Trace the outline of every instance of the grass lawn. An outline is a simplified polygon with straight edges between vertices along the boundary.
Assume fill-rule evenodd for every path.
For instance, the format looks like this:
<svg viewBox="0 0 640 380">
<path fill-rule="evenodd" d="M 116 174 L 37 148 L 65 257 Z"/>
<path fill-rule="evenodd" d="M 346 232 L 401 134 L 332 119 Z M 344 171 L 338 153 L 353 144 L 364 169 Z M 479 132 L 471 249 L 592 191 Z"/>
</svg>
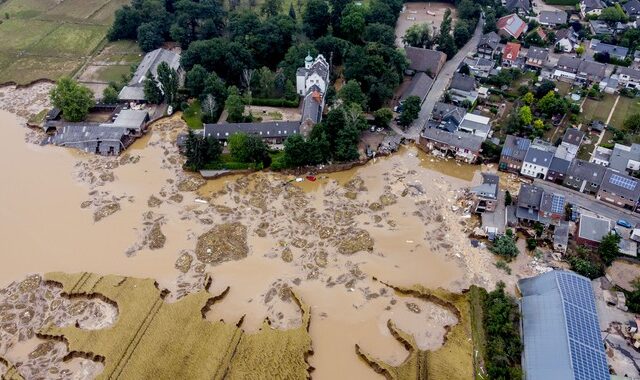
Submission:
<svg viewBox="0 0 640 380">
<path fill-rule="evenodd" d="M 610 112 L 614 105 L 616 96 L 608 94 L 605 94 L 601 100 L 588 99 L 587 98 L 582 107 L 583 111 L 578 119 L 583 123 L 588 123 L 593 120 L 598 120 L 606 122 Z"/>
<path fill-rule="evenodd" d="M 34 45 L 30 46 L 30 50 L 36 54 L 51 55 L 67 55 L 84 56 L 90 54 L 98 45 L 103 40 L 107 30 L 106 26 L 94 25 L 62 24 L 54 31 Z"/>
<path fill-rule="evenodd" d="M 10 62 L 8 67 L 0 69 L 0 83 L 4 83 L 14 81 L 20 84 L 26 84 L 44 78 L 56 80 L 63 76 L 67 76 L 72 74 L 79 69 L 83 62 L 80 58 L 49 57 L 26 56 Z"/>
<path fill-rule="evenodd" d="M 628 98 L 624 96 L 621 96 L 615 111 L 609 124 L 613 127 L 617 129 L 622 129 L 624 120 L 631 114 L 640 113 L 640 98 Z"/>
<path fill-rule="evenodd" d="M 201 106 L 199 100 L 196 100 L 183 112 L 182 117 L 183 119 L 191 129 L 201 129 L 203 126 L 202 119 L 201 121 L 202 113 Z"/>
<path fill-rule="evenodd" d="M 72 1 L 63 1 L 47 12 L 45 17 L 52 19 L 80 19 L 78 20 L 86 19 L 93 15 L 97 11 L 106 5 L 111 0 L 84 0 L 80 3 Z"/>
<path fill-rule="evenodd" d="M 556 83 L 556 86 L 560 95 L 564 96 L 568 95 L 571 91 L 572 87 L 572 85 L 568 83 L 560 81 L 558 81 L 554 83 Z"/>
<path fill-rule="evenodd" d="M 115 65 L 113 66 L 105 66 L 100 68 L 96 73 L 96 80 L 103 82 L 109 82 L 113 81 L 116 82 L 120 82 L 123 75 L 127 75 L 131 72 L 131 67 L 127 65 L 126 66 L 120 65 Z"/>
<path fill-rule="evenodd" d="M 0 51 L 11 53 L 15 53 L 19 50 L 25 50 L 30 52 L 29 46 L 37 43 L 43 39 L 57 28 L 58 24 L 54 22 L 47 21 L 31 20 L 27 21 L 18 19 L 10 19 L 0 23 L 0 40 L 2 44 L 0 47 Z M 0 15 L 3 9 L 0 6 Z"/>
</svg>

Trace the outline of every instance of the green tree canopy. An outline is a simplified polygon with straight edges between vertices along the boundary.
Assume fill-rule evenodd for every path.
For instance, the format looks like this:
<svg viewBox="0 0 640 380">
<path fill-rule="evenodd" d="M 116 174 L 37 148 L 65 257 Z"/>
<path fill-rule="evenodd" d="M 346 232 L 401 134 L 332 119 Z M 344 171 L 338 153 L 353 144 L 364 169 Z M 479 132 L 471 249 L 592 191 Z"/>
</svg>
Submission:
<svg viewBox="0 0 640 380">
<path fill-rule="evenodd" d="M 118 91 L 112 86 L 107 86 L 103 91 L 103 95 L 102 102 L 108 104 L 114 104 L 118 103 Z"/>
<path fill-rule="evenodd" d="M 629 20 L 625 12 L 620 5 L 616 3 L 614 6 L 611 6 L 604 9 L 602 11 L 598 18 L 599 19 L 606 22 L 610 24 L 614 24 L 617 22 L 625 22 Z"/>
<path fill-rule="evenodd" d="M 229 137 L 228 143 L 229 149 L 232 157 L 239 162 L 252 163 L 262 163 L 268 158 L 268 147 L 259 136 L 252 135 L 248 135 L 244 133 L 236 133 Z"/>
<path fill-rule="evenodd" d="M 366 24 L 365 19 L 365 15 L 363 7 L 352 2 L 347 5 L 343 11 L 342 14 L 340 26 L 341 35 L 345 38 L 353 42 L 359 42 L 360 40 Z"/>
<path fill-rule="evenodd" d="M 185 79 L 185 87 L 189 90 L 189 94 L 193 97 L 199 97 L 203 93 L 206 81 L 209 74 L 203 66 L 196 64 L 187 73 Z"/>
<path fill-rule="evenodd" d="M 626 117 L 623 123 L 624 128 L 628 131 L 632 133 L 639 133 L 640 131 L 640 113 L 633 113 Z"/>
<path fill-rule="evenodd" d="M 244 122 L 244 114 L 245 106 L 244 101 L 241 96 L 236 86 L 231 86 L 228 90 L 228 95 L 225 104 L 225 108 L 228 114 L 227 121 L 233 123 L 240 122 Z"/>
<path fill-rule="evenodd" d="M 187 159 L 185 166 L 192 170 L 199 170 L 205 167 L 208 163 L 217 162 L 222 152 L 222 147 L 218 140 L 214 138 L 205 138 L 197 136 L 194 134 L 193 130 L 189 129 L 186 144 L 186 150 L 185 155 Z"/>
<path fill-rule="evenodd" d="M 157 79 L 161 87 L 165 102 L 170 105 L 176 105 L 176 101 L 177 93 L 179 85 L 179 77 L 175 69 L 169 67 L 169 66 L 166 62 L 162 62 L 158 65 L 157 72 Z"/>
<path fill-rule="evenodd" d="M 385 128 L 389 126 L 390 123 L 393 118 L 393 111 L 389 108 L 384 107 L 386 108 L 381 108 L 375 111 L 374 114 L 374 120 L 375 124 L 379 127 Z"/>
<path fill-rule="evenodd" d="M 162 33 L 162 27 L 155 22 L 149 22 L 143 24 L 138 27 L 137 32 L 137 39 L 139 47 L 145 52 L 151 51 L 159 47 L 164 43 L 164 39 Z"/>
<path fill-rule="evenodd" d="M 531 110 L 529 106 L 523 106 L 521 107 L 520 107 L 518 112 L 520 120 L 523 125 L 531 125 L 531 124 L 533 120 L 533 116 Z"/>
<path fill-rule="evenodd" d="M 611 264 L 615 258 L 617 258 L 620 254 L 619 248 L 620 236 L 614 233 L 610 233 L 602 238 L 598 247 L 598 253 L 599 255 L 607 266 Z"/>
<path fill-rule="evenodd" d="M 373 23 L 366 26 L 362 35 L 362 39 L 366 42 L 377 42 L 389 46 L 394 46 L 396 37 L 395 36 L 395 32 L 393 28 L 387 25 L 380 23 Z"/>
<path fill-rule="evenodd" d="M 144 88 L 143 88 L 145 100 L 149 103 L 154 104 L 160 104 L 163 99 L 163 95 L 158 83 L 154 78 L 146 78 L 144 82 Z"/>
<path fill-rule="evenodd" d="M 309 0 L 303 17 L 303 30 L 309 38 L 316 39 L 325 34 L 326 34 L 330 21 L 330 17 L 329 8 L 327 2 L 323 0 Z"/>
<path fill-rule="evenodd" d="M 431 28 L 426 22 L 421 24 L 414 24 L 409 27 L 402 38 L 403 43 L 408 46 L 431 49 L 435 42 Z"/>
<path fill-rule="evenodd" d="M 402 112 L 399 118 L 399 124 L 405 128 L 418 118 L 421 107 L 421 99 L 417 96 L 408 96 L 402 103 Z"/>
<path fill-rule="evenodd" d="M 50 93 L 50 98 L 53 105 L 61 110 L 63 118 L 68 121 L 75 122 L 83 121 L 86 117 L 90 109 L 95 103 L 92 91 L 84 86 L 79 85 L 76 81 L 68 77 L 63 77 L 57 81 L 55 86 Z"/>
<path fill-rule="evenodd" d="M 366 108 L 366 103 L 367 103 L 365 94 L 363 93 L 360 85 L 357 81 L 352 79 L 346 82 L 343 86 L 338 93 L 338 98 L 342 100 L 346 105 L 352 104 L 356 104 L 362 108 Z"/>
<path fill-rule="evenodd" d="M 519 251 L 516 245 L 513 237 L 509 234 L 506 234 L 495 239 L 493 246 L 491 247 L 491 251 L 495 254 L 504 258 L 509 261 L 515 258 L 519 253 Z"/>
<path fill-rule="evenodd" d="M 284 160 L 287 167 L 299 167 L 308 164 L 309 145 L 302 135 L 298 134 L 295 134 L 290 136 L 285 140 L 284 145 Z"/>
</svg>

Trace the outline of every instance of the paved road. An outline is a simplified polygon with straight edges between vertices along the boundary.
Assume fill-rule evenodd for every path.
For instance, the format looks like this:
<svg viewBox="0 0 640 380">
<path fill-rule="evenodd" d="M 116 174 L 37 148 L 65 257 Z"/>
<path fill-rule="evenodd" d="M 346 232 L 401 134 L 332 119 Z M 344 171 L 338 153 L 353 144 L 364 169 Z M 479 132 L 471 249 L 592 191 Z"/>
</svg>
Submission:
<svg viewBox="0 0 640 380">
<path fill-rule="evenodd" d="M 413 139 L 417 139 L 422 129 L 428 120 L 432 112 L 436 102 L 438 102 L 446 90 L 449 83 L 453 75 L 466 56 L 471 52 L 475 50 L 481 37 L 484 23 L 484 18 L 482 15 L 472 37 L 467 43 L 451 60 L 447 61 L 436 78 L 423 104 L 418 118 L 403 134 L 406 138 Z"/>
<path fill-rule="evenodd" d="M 538 179 L 534 179 L 534 184 L 542 188 L 543 190 L 558 193 L 564 195 L 567 202 L 591 211 L 596 214 L 610 219 L 614 221 L 621 219 L 625 219 L 634 225 L 640 222 L 640 215 L 631 211 L 613 206 L 600 201 L 593 196 L 575 191 L 554 183 Z"/>
</svg>

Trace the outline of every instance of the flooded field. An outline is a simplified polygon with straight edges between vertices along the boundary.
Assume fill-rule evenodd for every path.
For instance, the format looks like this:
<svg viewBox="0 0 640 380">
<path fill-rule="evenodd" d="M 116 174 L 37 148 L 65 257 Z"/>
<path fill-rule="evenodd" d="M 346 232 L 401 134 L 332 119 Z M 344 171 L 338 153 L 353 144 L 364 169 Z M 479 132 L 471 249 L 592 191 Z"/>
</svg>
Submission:
<svg viewBox="0 0 640 380">
<path fill-rule="evenodd" d="M 456 316 L 444 308 L 419 298 L 399 295 L 388 286 L 439 288 L 457 292 L 473 284 L 492 287 L 497 278 L 515 282 L 495 268 L 489 251 L 471 247 L 467 236 L 474 226 L 457 201 L 464 187 L 480 180 L 475 167 L 435 159 L 409 146 L 396 155 L 344 172 L 319 176 L 317 182 L 289 182 L 293 178 L 267 172 L 206 181 L 181 171 L 182 160 L 173 144 L 176 134 L 185 127 L 178 116 L 155 123 L 151 133 L 118 158 L 97 157 L 55 147 L 26 143 L 22 119 L 0 110 L 0 168 L 5 176 L 0 191 L 0 239 L 1 245 L 0 288 L 24 279 L 28 274 L 92 272 L 154 279 L 171 292 L 165 301 L 173 303 L 189 293 L 203 289 L 205 274 L 212 276 L 211 294 L 220 294 L 228 287 L 230 291 L 205 314 L 207 320 L 238 324 L 249 333 L 257 332 L 266 317 L 276 329 L 293 329 L 302 324 L 302 313 L 288 290 L 292 289 L 311 310 L 310 332 L 314 354 L 308 357 L 314 379 L 379 377 L 356 355 L 355 345 L 390 364 L 401 364 L 408 352 L 391 335 L 386 323 L 391 319 L 398 328 L 413 335 L 419 348 L 433 350 L 442 345 L 446 325 L 456 324 Z M 21 363 L 26 368 L 35 368 L 25 347 L 37 346 L 39 338 L 29 337 L 29 344 L 0 345 L 0 355 Z M 19 313 L 9 312 L 3 323 L 20 325 Z M 6 311 L 16 307 L 0 292 L 0 306 Z M 29 142 L 36 140 L 37 133 L 27 132 Z M 85 369 L 88 378 L 100 368 Z M 19 337 L 0 328 L 8 336 L 19 341 Z"/>
</svg>

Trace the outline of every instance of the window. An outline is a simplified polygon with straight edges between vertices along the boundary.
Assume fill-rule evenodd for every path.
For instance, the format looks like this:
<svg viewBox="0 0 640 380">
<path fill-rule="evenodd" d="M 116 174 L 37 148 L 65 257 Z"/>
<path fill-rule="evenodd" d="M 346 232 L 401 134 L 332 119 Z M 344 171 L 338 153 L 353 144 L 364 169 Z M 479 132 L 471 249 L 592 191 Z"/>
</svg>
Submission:
<svg viewBox="0 0 640 380">
<path fill-rule="evenodd" d="M 225 136 L 228 136 L 230 134 L 227 132 L 225 132 Z"/>
</svg>

